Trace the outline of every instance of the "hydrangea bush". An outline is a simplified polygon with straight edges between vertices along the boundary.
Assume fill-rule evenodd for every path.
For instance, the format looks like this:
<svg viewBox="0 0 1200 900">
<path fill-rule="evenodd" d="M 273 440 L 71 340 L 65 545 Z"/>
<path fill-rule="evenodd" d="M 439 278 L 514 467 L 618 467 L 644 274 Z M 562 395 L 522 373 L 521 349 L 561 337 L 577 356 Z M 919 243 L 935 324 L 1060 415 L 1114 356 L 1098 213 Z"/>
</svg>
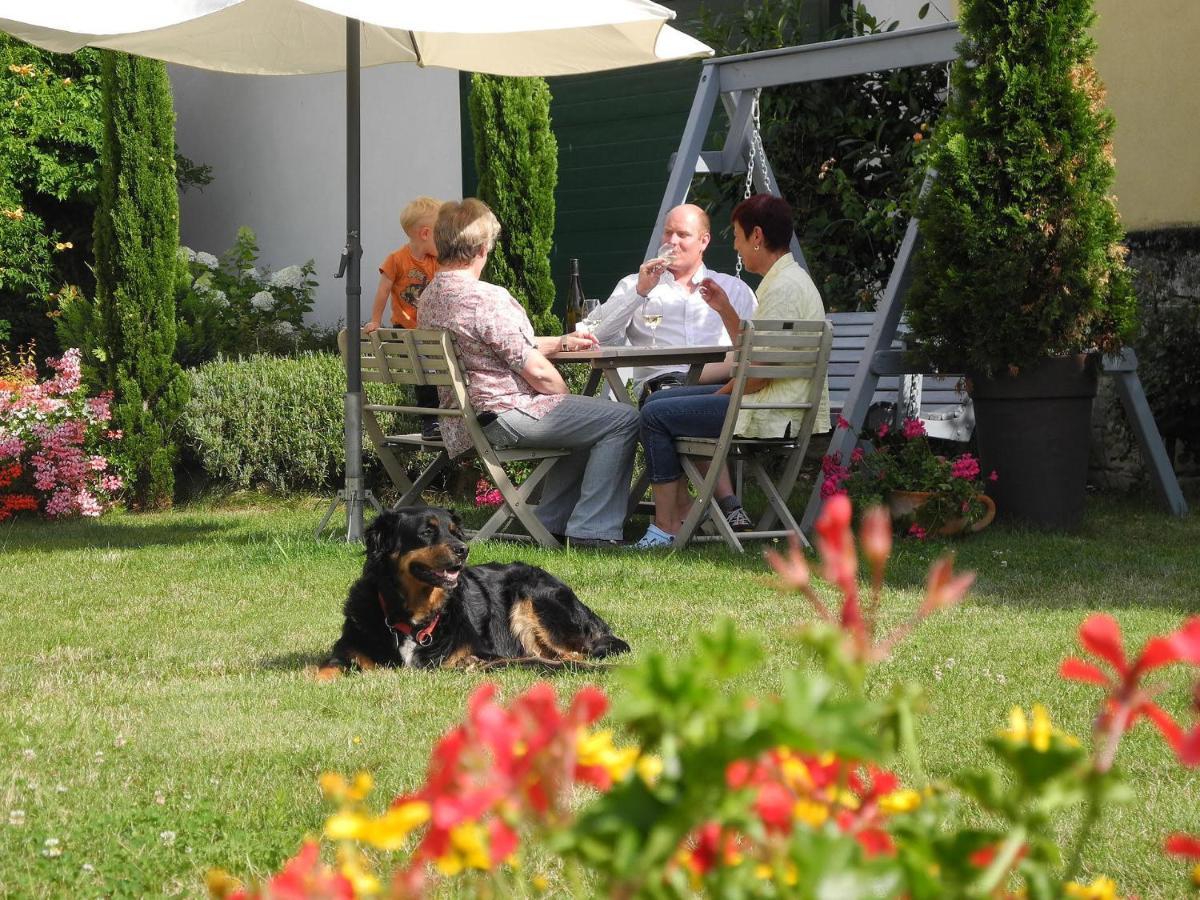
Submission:
<svg viewBox="0 0 1200 900">
<path fill-rule="evenodd" d="M 1149 642 L 1129 661 L 1113 618 L 1094 614 L 1079 629 L 1086 656 L 1064 660 L 1060 675 L 1099 686 L 1101 699 L 1090 744 L 1055 728 L 1044 706 L 1013 710 L 1008 723 L 987 740 L 994 764 L 933 782 L 924 775 L 915 734 L 920 686 L 901 683 L 888 692 L 864 690 L 871 666 L 887 658 L 922 620 L 961 601 L 974 576 L 955 572 L 948 556 L 932 565 L 920 605 L 907 618 L 882 611 L 883 576 L 893 545 L 887 512 L 878 508 L 864 515 L 859 548 L 852 537 L 850 500 L 836 495 L 816 523 L 821 576 L 841 597 L 840 607 L 827 603 L 798 544 L 786 556 L 767 554 L 784 586 L 805 596 L 815 615 L 797 634 L 818 665 L 788 669 L 778 695 L 755 696 L 732 680 L 766 664 L 760 645 L 729 624 L 699 637 L 691 654 L 652 653 L 623 673 L 624 689 L 613 710 L 613 728 L 599 727 L 609 701 L 597 688 L 583 688 L 563 707 L 550 686 L 540 683 L 504 705 L 494 685 L 483 684 L 468 699 L 466 721 L 435 744 L 423 782 L 377 813 L 367 804 L 371 777 L 322 776 L 323 792 L 339 806 L 323 826 L 324 845 L 314 838 L 267 883 L 246 888 L 223 870 L 209 873 L 209 891 L 220 898 L 495 896 L 719 897 L 1002 898 L 1120 898 L 1120 887 L 1107 877 L 1080 878 L 1088 839 L 1109 805 L 1128 798 L 1116 760 L 1123 735 L 1143 718 L 1156 724 L 1183 765 L 1200 766 L 1200 723 L 1186 729 L 1156 703 L 1163 686 L 1147 682 L 1152 671 L 1171 664 L 1200 665 L 1200 616 Z M 1200 837 L 1164 834 L 1164 850 L 1187 859 L 1200 858 Z M 1059 841 L 1068 811 L 1077 823 L 1061 850 Z M 860 585 L 860 549 L 870 585 Z"/>
<path fill-rule="evenodd" d="M 41 509 L 47 517 L 98 516 L 119 496 L 125 482 L 106 455 L 123 436 L 109 428 L 111 393 L 88 397 L 81 384 L 80 350 L 72 348 L 60 358 L 47 361 L 55 374 L 40 382 L 31 359 L 25 359 L 0 371 L 0 522 L 20 511 Z"/>
<path fill-rule="evenodd" d="M 313 262 L 288 266 L 273 272 L 258 264 L 259 251 L 253 230 L 245 227 L 239 229 L 234 246 L 219 259 L 213 254 L 181 247 L 177 279 L 178 359 L 188 368 L 215 358 L 218 354 L 242 356 L 257 352 L 284 354 L 312 348 L 314 337 L 304 326 L 304 315 L 312 309 L 315 284 Z"/>
</svg>

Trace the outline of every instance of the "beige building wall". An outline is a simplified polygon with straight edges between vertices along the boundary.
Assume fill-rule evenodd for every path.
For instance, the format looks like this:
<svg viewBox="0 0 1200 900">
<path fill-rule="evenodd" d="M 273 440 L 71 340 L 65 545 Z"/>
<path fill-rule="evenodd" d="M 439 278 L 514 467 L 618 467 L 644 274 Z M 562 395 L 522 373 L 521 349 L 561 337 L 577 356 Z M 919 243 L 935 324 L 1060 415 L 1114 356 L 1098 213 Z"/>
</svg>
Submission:
<svg viewBox="0 0 1200 900">
<path fill-rule="evenodd" d="M 1115 190 L 1124 225 L 1128 231 L 1200 224 L 1200 2 L 1196 0 L 1097 0 L 1098 19 L 1093 32 L 1098 45 L 1096 66 L 1107 87 L 1109 105 L 1117 119 L 1115 142 L 1117 169 Z"/>
<path fill-rule="evenodd" d="M 1117 163 L 1115 191 L 1126 231 L 1200 225 L 1200 0 L 1096 0 L 1097 20 L 1093 33 L 1098 45 L 1095 65 L 1108 90 L 1108 103 L 1117 120 L 1114 149 Z M 958 13 L 957 0 L 950 0 L 954 19 Z"/>
</svg>

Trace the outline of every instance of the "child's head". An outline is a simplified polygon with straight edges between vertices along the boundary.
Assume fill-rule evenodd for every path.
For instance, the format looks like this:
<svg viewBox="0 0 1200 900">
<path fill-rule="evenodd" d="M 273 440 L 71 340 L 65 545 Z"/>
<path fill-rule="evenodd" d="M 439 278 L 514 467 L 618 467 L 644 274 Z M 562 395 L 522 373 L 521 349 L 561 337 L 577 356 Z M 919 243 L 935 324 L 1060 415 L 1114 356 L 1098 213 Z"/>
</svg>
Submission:
<svg viewBox="0 0 1200 900">
<path fill-rule="evenodd" d="M 400 223 L 409 239 L 413 255 L 417 257 L 436 255 L 436 249 L 433 239 L 433 230 L 442 201 L 426 196 L 419 196 L 407 204 L 400 213 Z"/>
</svg>

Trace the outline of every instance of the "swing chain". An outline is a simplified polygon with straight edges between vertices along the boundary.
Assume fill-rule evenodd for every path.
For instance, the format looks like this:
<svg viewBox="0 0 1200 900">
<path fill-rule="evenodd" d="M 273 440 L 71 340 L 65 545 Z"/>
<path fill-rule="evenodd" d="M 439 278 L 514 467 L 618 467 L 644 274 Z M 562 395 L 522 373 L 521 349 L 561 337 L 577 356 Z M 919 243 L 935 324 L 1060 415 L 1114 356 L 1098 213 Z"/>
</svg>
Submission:
<svg viewBox="0 0 1200 900">
<path fill-rule="evenodd" d="M 747 171 L 743 194 L 743 200 L 751 197 L 754 191 L 754 177 L 756 162 L 761 171 L 763 181 L 768 193 L 772 191 L 771 182 L 760 131 L 760 105 L 761 87 L 754 91 L 751 109 L 752 128 L 750 136 L 750 145 L 747 155 Z M 735 277 L 740 277 L 743 266 L 742 260 L 739 253 L 735 269 Z"/>
</svg>

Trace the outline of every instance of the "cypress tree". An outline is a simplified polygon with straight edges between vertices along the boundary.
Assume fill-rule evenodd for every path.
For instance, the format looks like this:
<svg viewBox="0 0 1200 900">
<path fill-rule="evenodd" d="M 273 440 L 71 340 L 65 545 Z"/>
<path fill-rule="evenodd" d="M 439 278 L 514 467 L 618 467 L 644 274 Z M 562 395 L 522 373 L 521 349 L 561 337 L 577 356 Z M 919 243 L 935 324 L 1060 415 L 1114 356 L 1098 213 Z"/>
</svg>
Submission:
<svg viewBox="0 0 1200 900">
<path fill-rule="evenodd" d="M 136 506 L 149 508 L 169 506 L 172 500 L 176 451 L 172 433 L 188 399 L 188 382 L 174 358 L 176 336 L 174 285 L 178 231 L 178 201 L 174 167 L 174 112 L 169 82 L 163 62 L 117 53 L 105 53 L 101 70 L 104 124 L 99 197 L 94 229 L 98 305 L 101 311 L 105 382 L 114 393 L 113 427 L 123 431 L 122 451 Z"/>
<path fill-rule="evenodd" d="M 555 294 L 549 263 L 555 223 L 554 193 L 557 183 L 557 142 L 551 129 L 549 111 L 551 96 L 545 79 L 533 77 L 505 77 L 478 74 L 472 75 L 469 109 L 474 141 L 479 197 L 491 207 L 503 229 L 484 274 L 486 280 L 504 286 L 525 307 L 537 333 L 557 332 L 562 326 L 551 311 Z"/>
<path fill-rule="evenodd" d="M 953 70 L 950 104 L 935 130 L 929 161 L 939 175 L 919 212 L 924 240 L 906 307 L 921 360 L 946 370 L 988 375 L 1029 366 L 1047 358 L 1095 350 L 1116 352 L 1133 328 L 1136 303 L 1121 241 L 1123 233 L 1110 190 L 1114 174 L 1111 140 L 1115 120 L 1104 106 L 1104 91 L 1091 61 L 1095 46 L 1087 31 L 1094 18 L 1091 0 L 962 0 L 960 26 L 965 37 Z"/>
</svg>

